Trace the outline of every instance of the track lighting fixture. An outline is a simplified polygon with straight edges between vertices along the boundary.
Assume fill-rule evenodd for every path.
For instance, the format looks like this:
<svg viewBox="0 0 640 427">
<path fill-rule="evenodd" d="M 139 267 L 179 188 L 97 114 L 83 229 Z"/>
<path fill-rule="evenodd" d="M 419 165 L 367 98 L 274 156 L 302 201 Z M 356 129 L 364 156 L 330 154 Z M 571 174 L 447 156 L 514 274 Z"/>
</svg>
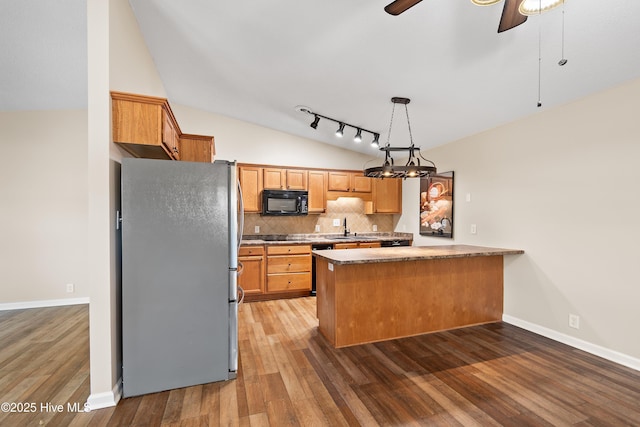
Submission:
<svg viewBox="0 0 640 427">
<path fill-rule="evenodd" d="M 386 145 L 378 149 L 385 152 L 385 159 L 382 166 L 364 169 L 364 175 L 368 177 L 379 178 L 388 178 L 386 177 L 401 178 L 428 177 L 431 174 L 436 173 L 436 167 L 433 162 L 424 158 L 420 153 L 420 148 L 414 146 L 409 118 L 407 104 L 411 101 L 408 98 L 394 97 L 390 100 L 394 103 L 389 128 L 389 133 Z M 389 144 L 396 104 L 403 104 L 405 108 L 410 140 L 410 145 L 407 147 L 393 147 Z M 408 160 L 404 166 L 395 166 L 391 152 L 407 152 L 409 156 Z M 427 166 L 421 165 L 420 158 L 431 164 Z"/>
<path fill-rule="evenodd" d="M 362 132 L 358 127 L 357 132 L 354 138 L 354 142 L 359 143 L 362 141 Z"/>
<path fill-rule="evenodd" d="M 360 126 L 357 126 L 319 114 L 312 111 L 307 107 L 301 106 L 297 106 L 295 110 L 309 114 L 314 116 L 314 119 L 310 125 L 311 128 L 316 129 L 321 118 L 338 124 L 338 128 L 334 134 L 338 137 L 342 137 L 344 134 L 345 127 L 350 127 L 356 130 L 356 133 L 354 138 L 354 142 L 358 143 L 362 141 L 362 135 L 364 131 L 374 136 L 371 145 L 374 147 L 378 147 L 379 141 L 379 133 L 366 129 Z"/>
</svg>

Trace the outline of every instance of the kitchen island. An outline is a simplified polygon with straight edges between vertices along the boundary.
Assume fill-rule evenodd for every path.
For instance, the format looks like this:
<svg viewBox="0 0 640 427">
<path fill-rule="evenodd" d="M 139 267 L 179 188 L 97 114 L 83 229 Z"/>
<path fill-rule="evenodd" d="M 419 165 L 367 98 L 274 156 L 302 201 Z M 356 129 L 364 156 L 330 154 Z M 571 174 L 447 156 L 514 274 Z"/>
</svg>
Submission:
<svg viewBox="0 0 640 427">
<path fill-rule="evenodd" d="M 462 245 L 356 249 L 345 251 L 326 250 L 312 251 L 316 258 L 317 304 L 320 331 L 334 347 L 343 347 L 498 321 L 502 319 L 503 301 L 503 256 L 521 254 L 525 251 Z"/>
</svg>

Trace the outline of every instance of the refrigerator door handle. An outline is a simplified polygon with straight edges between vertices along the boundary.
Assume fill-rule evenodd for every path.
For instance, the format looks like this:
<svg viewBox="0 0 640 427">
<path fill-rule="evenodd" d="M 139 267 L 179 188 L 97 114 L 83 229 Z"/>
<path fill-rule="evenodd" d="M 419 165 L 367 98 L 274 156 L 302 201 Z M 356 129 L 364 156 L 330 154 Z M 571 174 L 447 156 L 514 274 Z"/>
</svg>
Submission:
<svg viewBox="0 0 640 427">
<path fill-rule="evenodd" d="M 244 206 L 243 195 L 241 185 L 239 179 L 237 182 L 238 195 L 239 207 L 239 222 L 238 233 L 237 246 L 238 254 L 240 249 L 241 243 L 243 237 L 244 219 Z"/>
</svg>

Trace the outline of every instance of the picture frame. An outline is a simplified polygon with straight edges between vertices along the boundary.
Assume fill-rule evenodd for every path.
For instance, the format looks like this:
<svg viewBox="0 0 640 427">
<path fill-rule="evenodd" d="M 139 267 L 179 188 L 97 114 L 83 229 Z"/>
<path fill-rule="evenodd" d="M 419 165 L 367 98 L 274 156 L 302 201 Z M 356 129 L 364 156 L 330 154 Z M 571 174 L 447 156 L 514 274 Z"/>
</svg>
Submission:
<svg viewBox="0 0 640 427">
<path fill-rule="evenodd" d="M 453 238 L 454 218 L 454 171 L 433 174 L 425 178 L 421 178 L 420 185 L 420 220 L 419 229 L 420 235 L 427 236 L 449 238 Z"/>
</svg>

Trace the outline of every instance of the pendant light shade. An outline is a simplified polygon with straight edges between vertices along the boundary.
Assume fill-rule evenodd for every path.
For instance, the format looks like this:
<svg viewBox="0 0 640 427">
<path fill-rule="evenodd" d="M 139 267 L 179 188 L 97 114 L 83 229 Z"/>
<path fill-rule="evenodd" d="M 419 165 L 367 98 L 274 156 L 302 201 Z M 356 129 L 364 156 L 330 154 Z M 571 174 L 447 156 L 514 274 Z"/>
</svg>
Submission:
<svg viewBox="0 0 640 427">
<path fill-rule="evenodd" d="M 562 4 L 565 0 L 523 0 L 519 7 L 519 12 L 523 15 L 536 15 L 550 10 L 557 7 Z"/>
</svg>

